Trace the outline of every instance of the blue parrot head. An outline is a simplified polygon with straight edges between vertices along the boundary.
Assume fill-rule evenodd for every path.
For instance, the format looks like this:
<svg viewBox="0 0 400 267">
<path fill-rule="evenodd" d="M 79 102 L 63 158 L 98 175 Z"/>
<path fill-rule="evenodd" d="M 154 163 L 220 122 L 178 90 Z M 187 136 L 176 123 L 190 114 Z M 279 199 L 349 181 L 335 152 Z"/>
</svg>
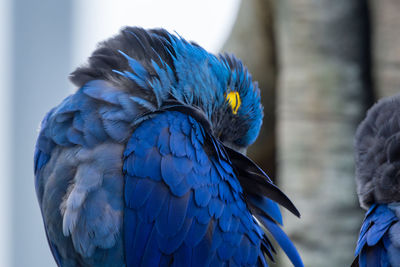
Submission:
<svg viewBox="0 0 400 267">
<path fill-rule="evenodd" d="M 260 101 L 260 91 L 256 82 L 252 82 L 251 76 L 240 60 L 231 55 L 222 55 L 218 58 L 224 65 L 228 73 L 227 83 L 222 86 L 223 97 L 220 102 L 217 102 L 217 109 L 216 116 L 212 118 L 213 123 L 216 127 L 215 132 L 218 138 L 223 142 L 227 144 L 232 144 L 233 146 L 246 147 L 253 143 L 256 139 L 259 133 L 262 124 L 263 112 L 263 108 Z"/>
<path fill-rule="evenodd" d="M 208 120 L 213 135 L 226 145 L 239 151 L 243 151 L 256 140 L 262 123 L 263 109 L 260 100 L 260 91 L 247 69 L 240 60 L 229 54 L 214 55 L 209 53 L 195 43 L 189 42 L 178 36 L 173 35 L 162 29 L 146 30 L 137 28 L 127 27 L 118 35 L 102 43 L 89 60 L 89 66 L 80 68 L 71 75 L 71 80 L 80 87 L 88 80 L 105 76 L 106 80 L 116 83 L 118 87 L 130 91 L 139 104 L 152 112 L 162 108 L 171 98 L 185 105 L 195 107 L 201 111 Z"/>
<path fill-rule="evenodd" d="M 251 76 L 240 60 L 236 59 L 233 55 L 223 54 L 216 57 L 195 44 L 186 42 L 185 40 L 172 36 L 172 43 L 176 53 L 174 60 L 174 64 L 178 79 L 177 90 L 174 90 L 174 95 L 178 100 L 190 105 L 198 106 L 207 116 L 211 122 L 213 133 L 218 139 L 227 145 L 238 149 L 246 147 L 253 143 L 257 137 L 262 123 L 263 109 L 260 100 L 260 92 L 256 83 L 252 81 Z"/>
</svg>

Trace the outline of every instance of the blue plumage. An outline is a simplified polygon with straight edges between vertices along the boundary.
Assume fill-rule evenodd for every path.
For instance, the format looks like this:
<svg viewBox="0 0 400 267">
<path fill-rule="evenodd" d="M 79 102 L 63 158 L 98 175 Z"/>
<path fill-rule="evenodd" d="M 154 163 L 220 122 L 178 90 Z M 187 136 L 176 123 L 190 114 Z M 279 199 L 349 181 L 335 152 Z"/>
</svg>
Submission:
<svg viewBox="0 0 400 267">
<path fill-rule="evenodd" d="M 283 224 L 278 204 L 282 205 L 298 216 L 298 211 L 290 201 L 252 161 L 237 151 L 243 151 L 256 139 L 261 125 L 262 109 L 258 88 L 241 62 L 229 55 L 213 56 L 199 46 L 161 30 L 146 31 L 139 28 L 126 28 L 117 36 L 105 42 L 93 53 L 88 65 L 80 68 L 71 75 L 72 81 L 79 86 L 77 92 L 67 98 L 44 118 L 36 147 L 34 160 L 36 189 L 50 246 L 58 266 L 267 266 L 266 256 L 273 260 L 274 249 L 264 232 L 263 226 L 272 234 L 296 266 L 304 266 L 293 245 L 277 224 Z M 234 91 L 241 99 L 240 106 L 234 106 L 228 97 Z"/>
<path fill-rule="evenodd" d="M 391 205 L 383 204 L 373 204 L 367 213 L 360 231 L 359 240 L 358 240 L 355 254 L 358 259 L 359 266 L 363 267 L 368 266 L 399 266 L 400 264 L 399 258 L 400 248 L 399 244 L 400 242 L 400 233 L 399 228 L 400 224 L 400 220 L 395 213 L 400 211 L 399 206 L 396 207 Z"/>
</svg>

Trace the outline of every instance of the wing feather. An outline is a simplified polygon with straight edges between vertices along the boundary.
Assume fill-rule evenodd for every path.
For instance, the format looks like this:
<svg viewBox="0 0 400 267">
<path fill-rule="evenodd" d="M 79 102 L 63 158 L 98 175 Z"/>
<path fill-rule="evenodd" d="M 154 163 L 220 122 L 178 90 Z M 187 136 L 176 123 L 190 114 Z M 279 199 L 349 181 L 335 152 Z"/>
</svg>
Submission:
<svg viewBox="0 0 400 267">
<path fill-rule="evenodd" d="M 240 262 L 235 265 L 256 264 L 259 254 L 262 232 L 240 197 L 240 187 L 228 158 L 222 151 L 205 153 L 207 137 L 198 122 L 187 115 L 176 111 L 165 111 L 142 121 L 132 134 L 124 153 L 126 215 L 124 223 L 125 233 L 125 254 L 127 258 L 127 266 L 138 266 L 149 263 L 151 253 L 155 253 L 156 262 L 161 265 L 168 262 L 175 266 L 206 266 L 212 262 L 217 262 L 222 266 L 233 260 L 233 254 L 239 254 Z M 138 184 L 151 184 L 151 188 L 146 186 L 140 189 Z M 135 231 L 130 230 L 131 220 Z M 151 247 L 154 252 L 147 251 Z M 148 244 L 145 249 L 143 244 Z"/>
<path fill-rule="evenodd" d="M 400 219 L 397 217 L 395 212 L 386 204 L 373 204 L 367 212 L 362 226 L 360 232 L 355 254 L 356 258 L 352 265 L 356 266 L 357 262 L 360 267 L 375 266 L 395 266 L 399 263 L 397 255 L 400 250 L 397 239 L 391 234 L 399 223 Z"/>
<path fill-rule="evenodd" d="M 51 110 L 44 118 L 36 146 L 35 155 L 35 185 L 43 217 L 47 237 L 54 256 L 59 265 L 78 266 L 93 265 L 97 266 L 122 263 L 124 257 L 118 257 L 122 252 L 122 242 L 121 235 L 123 208 L 123 186 L 124 178 L 122 174 L 122 154 L 127 135 L 133 127 L 125 122 L 133 120 L 132 116 L 137 116 L 138 111 L 136 104 L 129 99 L 129 95 L 112 86 L 107 82 L 98 80 L 89 82 L 72 95 L 68 97 L 57 107 Z"/>
</svg>

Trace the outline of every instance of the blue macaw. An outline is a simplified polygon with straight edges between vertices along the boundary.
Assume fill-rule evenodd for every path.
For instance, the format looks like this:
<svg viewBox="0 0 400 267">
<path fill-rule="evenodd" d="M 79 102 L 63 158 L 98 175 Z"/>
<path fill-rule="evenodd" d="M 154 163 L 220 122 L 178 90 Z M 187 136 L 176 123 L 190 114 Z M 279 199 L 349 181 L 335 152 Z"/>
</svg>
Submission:
<svg viewBox="0 0 400 267">
<path fill-rule="evenodd" d="M 400 94 L 395 96 L 382 99 L 369 110 L 366 117 L 357 130 L 355 141 L 356 174 L 357 190 L 361 206 L 367 211 L 360 233 L 355 254 L 356 258 L 351 266 L 372 267 L 391 267 L 400 266 L 400 107 Z"/>
<path fill-rule="evenodd" d="M 273 260 L 274 249 L 265 232 L 270 233 L 284 250 L 295 266 L 303 266 L 301 259 L 292 243 L 281 229 L 282 219 L 277 202 L 299 217 L 299 212 L 288 198 L 275 186 L 264 172 L 244 154 L 247 147 L 255 141 L 261 126 L 263 113 L 258 87 L 240 61 L 231 55 L 213 56 L 197 45 L 161 29 L 147 30 L 128 26 L 118 35 L 100 44 L 90 58 L 88 64 L 71 73 L 71 81 L 80 88 L 47 114 L 43 120 L 36 147 L 34 163 L 36 189 L 49 245 L 57 264 L 63 266 L 268 266 L 266 256 Z"/>
</svg>

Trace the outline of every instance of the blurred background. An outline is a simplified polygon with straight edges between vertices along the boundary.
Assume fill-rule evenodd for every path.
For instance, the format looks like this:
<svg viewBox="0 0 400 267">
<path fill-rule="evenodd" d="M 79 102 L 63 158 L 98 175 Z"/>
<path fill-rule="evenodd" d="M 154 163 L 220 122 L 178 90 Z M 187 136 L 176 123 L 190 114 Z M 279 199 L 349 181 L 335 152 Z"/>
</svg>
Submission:
<svg viewBox="0 0 400 267">
<path fill-rule="evenodd" d="M 224 51 L 233 53 L 242 59 L 260 85 L 265 115 L 264 124 L 259 138 L 248 154 L 263 167 L 298 207 L 303 216 L 300 220 L 285 212 L 285 229 L 297 246 L 307 266 L 350 266 L 364 212 L 359 208 L 354 182 L 353 137 L 357 126 L 368 108 L 380 97 L 395 94 L 400 89 L 400 2 L 395 0 L 241 0 L 198 1 L 178 0 L 106 0 L 64 1 L 0 0 L 0 234 L 0 266 L 56 266 L 47 245 L 33 185 L 33 150 L 39 122 L 47 110 L 56 105 L 66 96 L 76 90 L 68 80 L 68 74 L 85 61 L 98 42 L 117 33 L 122 26 L 163 27 L 199 44 L 214 53 Z M 276 266 L 290 266 L 285 257 L 281 256 Z"/>
</svg>

